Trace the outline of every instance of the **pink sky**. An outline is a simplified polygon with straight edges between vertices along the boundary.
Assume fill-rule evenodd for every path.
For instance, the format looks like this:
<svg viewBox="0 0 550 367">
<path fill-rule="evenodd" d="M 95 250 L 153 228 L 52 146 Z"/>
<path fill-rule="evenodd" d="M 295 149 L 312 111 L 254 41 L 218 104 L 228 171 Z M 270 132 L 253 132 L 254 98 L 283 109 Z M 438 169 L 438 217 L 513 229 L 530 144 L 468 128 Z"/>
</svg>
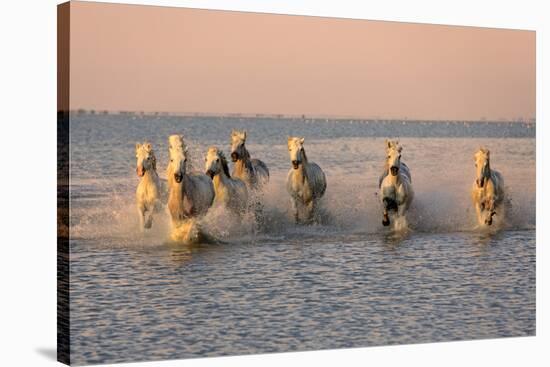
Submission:
<svg viewBox="0 0 550 367">
<path fill-rule="evenodd" d="M 535 116 L 535 32 L 390 22 L 232 12 L 164 7 L 71 2 L 71 108 L 148 111 L 223 113 L 273 113 L 301 115 L 436 119 L 530 118 Z"/>
</svg>

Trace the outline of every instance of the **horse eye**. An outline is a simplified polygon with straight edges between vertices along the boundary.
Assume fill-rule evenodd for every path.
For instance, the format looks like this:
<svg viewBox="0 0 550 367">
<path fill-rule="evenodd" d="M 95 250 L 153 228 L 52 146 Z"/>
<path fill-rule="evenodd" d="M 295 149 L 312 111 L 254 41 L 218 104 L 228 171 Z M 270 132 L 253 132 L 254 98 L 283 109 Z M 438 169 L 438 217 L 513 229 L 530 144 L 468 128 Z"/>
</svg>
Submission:
<svg viewBox="0 0 550 367">
<path fill-rule="evenodd" d="M 219 162 L 219 158 L 218 159 L 217 157 L 216 162 Z"/>
<path fill-rule="evenodd" d="M 170 159 L 170 162 L 173 162 L 173 159 Z"/>
</svg>

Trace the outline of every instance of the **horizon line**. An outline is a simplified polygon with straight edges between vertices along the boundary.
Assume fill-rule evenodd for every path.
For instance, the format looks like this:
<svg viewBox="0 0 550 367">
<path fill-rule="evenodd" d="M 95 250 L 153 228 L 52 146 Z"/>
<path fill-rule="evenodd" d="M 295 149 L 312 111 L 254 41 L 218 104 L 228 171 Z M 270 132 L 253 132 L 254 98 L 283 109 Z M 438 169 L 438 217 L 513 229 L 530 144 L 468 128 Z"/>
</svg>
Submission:
<svg viewBox="0 0 550 367">
<path fill-rule="evenodd" d="M 283 119 L 322 120 L 352 120 L 375 121 L 405 121 L 412 122 L 416 121 L 435 122 L 471 122 L 530 123 L 536 123 L 536 117 L 532 117 L 502 118 L 487 118 L 482 116 L 478 119 L 462 119 L 452 118 L 430 119 L 404 116 L 400 117 L 367 116 L 337 115 L 321 115 L 302 113 L 304 114 L 260 113 L 250 113 L 228 112 L 221 113 L 211 112 L 171 111 L 118 110 L 86 108 L 69 109 L 69 114 L 86 115 L 123 115 L 146 116 L 196 117 L 241 118 L 260 118 Z"/>
</svg>

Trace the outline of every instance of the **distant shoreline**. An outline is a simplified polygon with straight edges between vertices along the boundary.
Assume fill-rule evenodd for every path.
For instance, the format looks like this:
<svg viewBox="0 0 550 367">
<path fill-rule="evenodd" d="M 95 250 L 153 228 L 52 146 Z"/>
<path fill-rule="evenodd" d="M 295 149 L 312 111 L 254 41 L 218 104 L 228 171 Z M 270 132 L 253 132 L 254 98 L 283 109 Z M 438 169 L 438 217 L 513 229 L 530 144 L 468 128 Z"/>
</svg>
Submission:
<svg viewBox="0 0 550 367">
<path fill-rule="evenodd" d="M 257 119 L 257 118 L 266 119 L 288 119 L 313 121 L 318 120 L 343 121 L 361 121 L 384 122 L 410 122 L 414 123 L 423 122 L 463 123 L 513 123 L 536 124 L 536 118 L 531 118 L 527 119 L 523 118 L 513 119 L 488 119 L 482 118 L 475 120 L 449 119 L 442 119 L 438 120 L 430 119 L 388 118 L 347 116 L 333 116 L 311 115 L 304 114 L 298 115 L 285 114 L 239 113 L 212 113 L 190 112 L 160 112 L 138 111 L 122 111 L 103 110 L 85 109 L 81 108 L 68 111 L 72 115 L 107 115 L 157 117 L 203 117 L 226 118 Z"/>
</svg>

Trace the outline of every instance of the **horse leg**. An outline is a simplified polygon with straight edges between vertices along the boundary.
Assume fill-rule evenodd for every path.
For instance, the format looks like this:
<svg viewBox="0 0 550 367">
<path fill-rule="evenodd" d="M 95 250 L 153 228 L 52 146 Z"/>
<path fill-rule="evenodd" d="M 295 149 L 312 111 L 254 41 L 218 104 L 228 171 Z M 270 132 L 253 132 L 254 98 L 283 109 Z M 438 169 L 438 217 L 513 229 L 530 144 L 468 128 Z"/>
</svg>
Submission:
<svg viewBox="0 0 550 367">
<path fill-rule="evenodd" d="M 496 214 L 495 209 L 495 202 L 494 198 L 492 198 L 488 200 L 488 204 L 486 206 L 489 213 L 489 218 L 485 221 L 487 225 L 492 225 L 493 220 L 493 216 Z"/>
<path fill-rule="evenodd" d="M 388 209 L 391 209 L 391 205 L 390 205 L 392 201 L 390 199 L 386 198 L 384 198 L 383 201 L 384 208 L 383 215 L 383 220 L 382 222 L 383 226 L 388 226 L 390 225 L 390 221 L 388 211 Z"/>
<path fill-rule="evenodd" d="M 407 201 L 406 201 L 397 206 L 397 215 L 394 221 L 394 228 L 399 231 L 406 230 L 408 229 L 408 224 L 406 216 L 406 213 L 408 209 L 409 205 Z"/>
<path fill-rule="evenodd" d="M 298 204 L 296 199 L 292 197 L 291 201 L 291 205 L 294 217 L 295 223 L 295 224 L 299 224 L 300 223 L 299 212 Z"/>
<path fill-rule="evenodd" d="M 315 199 L 312 199 L 310 203 L 307 204 L 307 220 L 309 224 L 313 223 L 316 209 L 316 204 Z"/>
<path fill-rule="evenodd" d="M 143 232 L 145 225 L 145 209 L 144 207 L 140 202 L 137 207 L 138 211 L 139 218 L 140 222 L 140 230 Z"/>
<path fill-rule="evenodd" d="M 407 206 L 404 202 L 403 204 L 399 205 L 397 211 L 399 217 L 403 217 L 405 216 L 405 212 L 407 208 Z"/>
<path fill-rule="evenodd" d="M 144 212 L 145 221 L 144 226 L 145 229 L 149 229 L 152 227 L 153 217 L 153 212 L 152 210 L 148 210 L 146 215 Z"/>
<path fill-rule="evenodd" d="M 478 224 L 479 225 L 483 224 L 482 211 L 481 205 L 478 201 L 476 204 L 475 202 L 475 207 Z"/>
<path fill-rule="evenodd" d="M 389 217 L 388 212 L 385 208 L 383 214 L 383 220 L 382 222 L 383 226 L 388 226 L 390 225 L 390 221 Z"/>
</svg>

